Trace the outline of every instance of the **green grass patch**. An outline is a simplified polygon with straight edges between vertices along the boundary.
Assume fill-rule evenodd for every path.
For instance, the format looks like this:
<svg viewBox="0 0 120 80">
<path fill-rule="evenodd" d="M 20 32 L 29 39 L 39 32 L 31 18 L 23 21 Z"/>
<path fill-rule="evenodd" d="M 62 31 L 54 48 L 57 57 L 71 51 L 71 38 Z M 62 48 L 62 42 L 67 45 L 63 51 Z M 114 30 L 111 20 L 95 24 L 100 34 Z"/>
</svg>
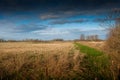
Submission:
<svg viewBox="0 0 120 80">
<path fill-rule="evenodd" d="M 97 56 L 100 56 L 104 54 L 103 52 L 90 47 L 77 43 L 75 43 L 75 47 L 80 50 L 80 52 L 84 53 L 90 56 L 95 56 L 93 57 Z"/>
<path fill-rule="evenodd" d="M 80 51 L 80 53 L 86 54 L 85 55 L 85 57 L 84 57 L 82 62 L 81 65 L 84 69 L 85 67 L 85 70 L 83 74 L 82 75 L 83 78 L 87 80 L 96 80 L 94 79 L 101 80 L 113 80 L 113 79 L 110 68 L 110 63 L 109 56 L 103 52 L 93 48 L 83 45 L 79 43 L 75 43 L 75 45 L 76 49 Z"/>
</svg>

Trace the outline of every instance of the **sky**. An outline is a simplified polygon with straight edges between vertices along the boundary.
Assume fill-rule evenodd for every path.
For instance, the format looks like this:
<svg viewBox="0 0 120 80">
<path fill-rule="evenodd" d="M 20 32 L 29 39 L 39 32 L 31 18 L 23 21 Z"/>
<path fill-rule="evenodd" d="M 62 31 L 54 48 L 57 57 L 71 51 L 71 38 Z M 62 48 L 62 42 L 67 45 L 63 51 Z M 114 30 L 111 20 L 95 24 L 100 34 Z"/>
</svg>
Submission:
<svg viewBox="0 0 120 80">
<path fill-rule="evenodd" d="M 119 9 L 120 11 L 120 0 L 0 0 L 0 38 L 8 40 L 11 39 L 18 40 L 29 39 L 33 39 L 50 40 L 60 38 L 58 39 L 70 40 L 79 39 L 81 34 L 83 34 L 87 36 L 90 35 L 98 35 L 100 39 L 106 39 L 106 36 L 108 31 L 102 26 L 100 26 L 100 22 L 98 20 L 102 19 L 110 10 Z"/>
</svg>

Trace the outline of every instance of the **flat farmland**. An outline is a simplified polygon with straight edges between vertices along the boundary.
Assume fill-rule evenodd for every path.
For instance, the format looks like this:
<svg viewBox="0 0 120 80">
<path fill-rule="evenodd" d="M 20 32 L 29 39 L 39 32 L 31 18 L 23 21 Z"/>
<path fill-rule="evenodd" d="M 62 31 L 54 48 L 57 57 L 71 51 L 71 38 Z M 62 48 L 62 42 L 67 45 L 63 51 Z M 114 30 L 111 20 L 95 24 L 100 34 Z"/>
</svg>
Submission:
<svg viewBox="0 0 120 80">
<path fill-rule="evenodd" d="M 13 43 L 9 42 L 7 43 L 0 43 L 0 51 L 6 53 L 18 53 L 31 52 L 44 53 L 48 52 L 49 53 L 53 52 L 51 53 L 59 53 L 59 51 L 61 51 L 67 53 L 66 51 L 70 51 L 70 48 L 71 50 L 74 46 L 75 45 L 71 42 L 62 42 L 64 43 L 60 42 L 46 43 L 37 43 L 23 42 L 11 42 Z"/>
<path fill-rule="evenodd" d="M 85 42 L 81 41 L 83 42 L 49 42 L 45 43 L 27 42 L 4 42 L 0 43 L 0 76 L 1 80 L 86 80 L 90 79 L 92 80 L 97 78 L 98 79 L 104 79 L 107 77 L 108 79 L 111 75 L 107 71 L 109 70 L 108 65 L 108 57 L 101 52 L 96 50 L 100 50 L 104 43 L 105 42 Z M 100 55 L 93 56 L 92 54 L 97 54 L 100 53 Z M 90 50 L 90 55 L 87 54 Z M 86 50 L 87 48 L 89 51 L 88 50 L 86 54 Z M 106 75 L 101 75 L 104 73 Z M 83 50 L 80 49 L 82 48 Z M 97 60 L 97 64 L 96 62 Z M 97 73 L 96 71 L 97 69 Z"/>
</svg>

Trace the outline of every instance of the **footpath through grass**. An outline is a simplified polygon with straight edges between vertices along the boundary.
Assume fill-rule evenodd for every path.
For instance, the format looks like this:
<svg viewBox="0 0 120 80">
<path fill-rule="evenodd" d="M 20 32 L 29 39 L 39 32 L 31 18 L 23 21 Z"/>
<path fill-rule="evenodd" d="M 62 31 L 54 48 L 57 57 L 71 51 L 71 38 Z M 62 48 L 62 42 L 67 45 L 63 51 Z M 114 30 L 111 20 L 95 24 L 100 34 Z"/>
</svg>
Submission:
<svg viewBox="0 0 120 80">
<path fill-rule="evenodd" d="M 112 73 L 110 69 L 110 67 L 109 56 L 103 52 L 93 48 L 83 45 L 79 43 L 75 43 L 75 45 L 76 49 L 80 51 L 80 53 L 86 54 L 85 55 L 85 57 L 84 57 L 82 62 L 81 65 L 84 69 L 85 67 L 85 70 L 82 76 L 83 76 L 84 79 L 89 80 L 113 80 Z"/>
<path fill-rule="evenodd" d="M 79 43 L 75 43 L 76 50 L 77 49 L 81 50 L 79 51 L 86 54 L 87 54 L 87 55 L 95 57 L 100 56 L 104 54 L 103 52 L 90 47 L 83 45 Z"/>
</svg>

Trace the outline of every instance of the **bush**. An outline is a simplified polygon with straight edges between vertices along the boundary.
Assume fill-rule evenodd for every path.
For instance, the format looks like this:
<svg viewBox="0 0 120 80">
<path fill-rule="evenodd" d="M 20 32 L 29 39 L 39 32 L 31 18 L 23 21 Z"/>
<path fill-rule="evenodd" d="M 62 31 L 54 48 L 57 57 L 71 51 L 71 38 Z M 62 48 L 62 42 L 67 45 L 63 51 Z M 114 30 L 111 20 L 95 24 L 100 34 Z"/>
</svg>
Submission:
<svg viewBox="0 0 120 80">
<path fill-rule="evenodd" d="M 107 39 L 105 47 L 105 51 L 111 55 L 113 56 L 111 57 L 114 57 L 120 64 L 120 57 L 119 59 L 120 53 L 120 27 L 116 27 L 112 29 L 111 29 L 109 33 L 108 39 Z"/>
<path fill-rule="evenodd" d="M 105 49 L 106 52 L 110 54 L 111 58 L 112 62 L 111 60 L 112 66 L 113 74 L 116 78 L 116 76 L 120 77 L 120 57 L 119 59 L 120 55 L 120 26 L 118 26 L 110 30 L 108 38 L 106 42 Z"/>
</svg>

